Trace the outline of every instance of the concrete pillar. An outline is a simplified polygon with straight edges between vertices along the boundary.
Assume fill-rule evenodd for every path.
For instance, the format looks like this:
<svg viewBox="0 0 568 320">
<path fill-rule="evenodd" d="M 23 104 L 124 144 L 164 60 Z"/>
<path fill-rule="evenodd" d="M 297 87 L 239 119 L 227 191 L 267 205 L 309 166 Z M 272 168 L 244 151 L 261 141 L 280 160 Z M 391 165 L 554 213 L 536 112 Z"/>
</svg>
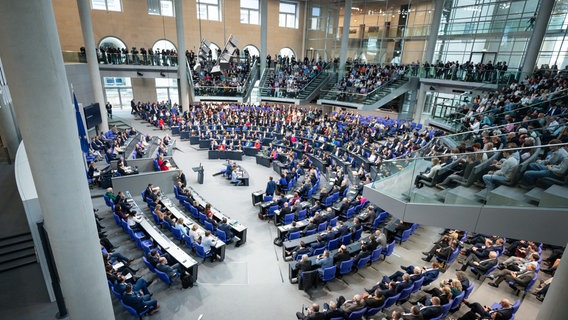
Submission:
<svg viewBox="0 0 568 320">
<path fill-rule="evenodd" d="M 87 62 L 95 102 L 99 103 L 102 121 L 99 127 L 99 132 L 105 132 L 109 130 L 109 128 L 106 113 L 105 103 L 99 67 L 98 60 L 96 53 L 96 47 L 90 13 L 90 7 L 89 0 L 77 0 L 78 9 L 79 13 L 85 46 Z"/>
<path fill-rule="evenodd" d="M 424 105 L 426 96 L 426 86 L 422 84 L 421 83 L 417 91 L 416 105 L 415 103 L 413 110 L 409 110 L 409 114 L 412 113 L 412 118 L 414 122 L 420 123 L 422 119 L 422 114 L 424 109 Z"/>
<path fill-rule="evenodd" d="M 535 67 L 536 61 L 545 36 L 546 30 L 554 5 L 555 1 L 543 0 L 540 1 L 540 5 L 534 26 L 532 35 L 530 38 L 522 66 L 522 74 L 520 79 L 524 79 L 524 76 L 533 72 Z"/>
<path fill-rule="evenodd" d="M 340 53 L 340 60 L 339 73 L 344 74 L 347 57 L 347 53 L 349 38 L 350 21 L 351 15 L 352 0 L 345 0 L 344 11 L 343 31 L 342 33 Z"/>
<path fill-rule="evenodd" d="M 114 319 L 113 307 L 106 279 L 89 190 L 86 181 L 86 170 L 83 163 L 75 117 L 75 112 L 67 82 L 52 5 L 51 1 L 30 0 L 26 1 L 0 1 L 0 19 L 3 23 L 0 33 L 0 55 L 4 62 L 6 77 L 10 86 L 14 108 L 21 131 L 37 191 L 40 206 L 61 280 L 61 285 L 70 319 Z"/>
<path fill-rule="evenodd" d="M 188 74 L 187 67 L 187 58 L 185 54 L 186 49 L 185 44 L 185 39 L 184 30 L 182 0 L 175 0 L 175 10 L 177 42 L 178 46 L 177 48 L 178 52 L 178 67 L 179 83 L 180 103 L 183 108 L 189 108 L 189 85 L 187 75 Z M 183 110 L 180 108 L 179 112 Z"/>
<path fill-rule="evenodd" d="M 563 257 L 558 267 L 544 301 L 538 313 L 537 319 L 558 320 L 562 320 L 566 319 L 566 315 L 568 312 L 568 304 L 566 304 L 566 298 L 568 295 L 568 262 Z"/>
<path fill-rule="evenodd" d="M 425 61 L 432 63 L 434 58 L 434 54 L 440 26 L 444 4 L 444 0 L 433 0 L 434 4 L 434 8 L 431 26 L 426 49 Z"/>
<path fill-rule="evenodd" d="M 2 142 L 7 149 L 10 162 L 14 160 L 21 138 L 19 131 L 17 129 L 17 124 L 13 115 L 12 101 L 6 79 L 4 77 L 2 62 L 0 59 L 0 92 L 1 90 L 0 99 L 0 135 L 2 138 Z"/>
<path fill-rule="evenodd" d="M 267 35 L 268 13 L 268 0 L 260 0 L 260 6 L 261 24 L 260 29 L 261 27 L 260 38 L 260 72 L 261 77 L 266 68 L 266 57 L 268 53 L 267 50 Z"/>
</svg>

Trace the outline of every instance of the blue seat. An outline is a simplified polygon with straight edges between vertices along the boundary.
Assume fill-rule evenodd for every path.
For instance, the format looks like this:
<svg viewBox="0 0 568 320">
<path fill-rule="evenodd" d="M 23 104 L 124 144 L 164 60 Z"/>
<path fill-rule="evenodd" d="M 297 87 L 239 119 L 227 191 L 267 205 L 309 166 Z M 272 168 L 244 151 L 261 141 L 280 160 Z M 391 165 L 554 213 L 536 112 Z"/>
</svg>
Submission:
<svg viewBox="0 0 568 320">
<path fill-rule="evenodd" d="M 335 217 L 329 220 L 329 224 L 331 227 L 335 227 L 337 225 L 339 217 Z"/>
<path fill-rule="evenodd" d="M 214 230 L 213 224 L 207 221 L 204 221 L 204 223 L 205 229 L 211 231 L 213 234 Z"/>
<path fill-rule="evenodd" d="M 464 290 L 464 299 L 467 299 L 472 292 L 474 288 L 474 283 L 472 282 L 469 286 L 469 287 Z"/>
<path fill-rule="evenodd" d="M 392 306 L 397 302 L 399 297 L 400 297 L 400 293 L 386 299 L 383 305 L 383 309 L 386 309 Z"/>
<path fill-rule="evenodd" d="M 336 266 L 333 266 L 323 269 L 323 274 L 322 272 L 321 278 L 322 282 L 327 282 L 331 280 L 335 279 L 336 271 Z"/>
<path fill-rule="evenodd" d="M 329 207 L 333 205 L 334 201 L 333 202 L 333 197 L 330 195 L 328 195 L 323 204 L 324 207 Z"/>
<path fill-rule="evenodd" d="M 120 301 L 121 305 L 132 315 L 137 318 L 142 319 L 143 314 L 144 315 L 153 309 L 154 308 L 148 308 L 143 311 L 140 313 L 139 313 L 133 308 L 127 305 L 121 300 Z"/>
<path fill-rule="evenodd" d="M 321 223 L 320 223 L 317 228 L 317 232 L 319 232 L 317 233 L 325 231 L 327 227 L 327 223 L 329 222 L 325 221 Z"/>
<path fill-rule="evenodd" d="M 159 165 L 157 160 L 155 159 L 154 158 L 153 163 L 155 171 L 161 171 L 161 169 Z"/>
<path fill-rule="evenodd" d="M 197 243 L 194 243 L 194 247 L 196 251 L 196 253 L 200 258 L 205 259 L 211 256 L 211 251 L 209 252 L 205 252 L 203 246 Z"/>
<path fill-rule="evenodd" d="M 155 270 L 154 266 L 147 260 L 145 256 L 143 256 L 143 261 L 146 266 L 147 266 L 150 271 L 154 272 Z"/>
<path fill-rule="evenodd" d="M 392 255 L 392 254 L 394 250 L 395 242 L 394 240 L 389 244 L 388 244 L 386 248 L 384 248 L 382 253 L 384 257 L 385 260 L 388 256 Z"/>
<path fill-rule="evenodd" d="M 185 244 L 187 248 L 192 249 L 194 249 L 194 244 L 193 240 L 190 236 L 186 235 L 183 235 L 183 239 Z"/>
<path fill-rule="evenodd" d="M 412 229 L 410 228 L 411 229 L 404 230 L 401 235 L 402 236 L 395 236 L 394 239 L 399 241 L 400 245 L 403 242 L 407 241 L 412 233 Z"/>
<path fill-rule="evenodd" d="M 201 224 L 205 224 L 203 223 L 205 222 L 207 218 L 205 214 L 200 212 L 198 214 L 199 221 Z"/>
<path fill-rule="evenodd" d="M 346 246 L 350 244 L 352 240 L 352 234 L 346 234 L 348 235 L 344 235 L 341 239 L 341 241 L 342 245 L 346 245 Z"/>
<path fill-rule="evenodd" d="M 227 239 L 226 233 L 222 230 L 218 229 L 216 229 L 216 234 L 219 239 L 220 240 L 225 243 L 226 243 L 231 239 Z"/>
<path fill-rule="evenodd" d="M 186 199 L 189 197 L 180 194 L 180 196 L 179 194 L 177 198 L 178 200 L 180 205 L 185 206 Z"/>
<path fill-rule="evenodd" d="M 420 290 L 424 281 L 424 279 L 422 276 L 421 278 L 417 280 L 413 283 L 412 292 L 412 293 L 416 292 Z"/>
<path fill-rule="evenodd" d="M 402 302 L 407 300 L 412 293 L 413 289 L 413 286 L 410 286 L 410 287 L 403 289 L 400 293 L 398 300 L 398 302 Z"/>
<path fill-rule="evenodd" d="M 449 311 L 449 309 L 451 306 L 451 300 L 450 302 L 446 304 L 441 306 L 442 310 L 442 313 L 438 316 L 430 319 L 433 320 L 440 320 L 444 319 Z"/>
<path fill-rule="evenodd" d="M 156 225 L 161 226 L 163 223 L 159 218 L 157 214 L 153 211 L 151 213 Z"/>
<path fill-rule="evenodd" d="M 335 250 L 339 248 L 339 238 L 337 238 L 329 241 L 327 245 L 329 251 L 331 251 Z"/>
<path fill-rule="evenodd" d="M 183 240 L 183 235 L 181 230 L 177 228 L 172 228 L 171 231 L 173 235 L 174 239 L 180 241 L 180 244 Z"/>
<path fill-rule="evenodd" d="M 446 259 L 444 259 L 440 257 L 436 257 L 436 258 L 438 261 L 443 263 L 443 267 L 444 267 L 448 264 L 451 264 L 456 258 L 459 254 L 460 249 L 459 246 L 450 254 L 450 256 Z"/>
<path fill-rule="evenodd" d="M 363 227 L 360 227 L 360 228 L 356 230 L 353 234 L 353 242 L 358 241 L 361 237 L 363 231 Z"/>
<path fill-rule="evenodd" d="M 382 247 L 380 246 L 378 246 L 377 249 L 373 250 L 373 252 L 371 254 L 371 263 L 375 262 L 376 261 L 380 260 L 382 252 Z"/>
<path fill-rule="evenodd" d="M 371 256 L 370 258 L 370 254 L 369 256 L 367 256 L 358 260 L 357 265 L 355 267 L 356 271 L 357 271 L 362 268 L 367 267 L 365 266 L 369 263 Z"/>
<path fill-rule="evenodd" d="M 292 213 L 284 215 L 284 217 L 283 224 L 286 225 L 291 224 L 294 220 L 294 213 Z"/>
<path fill-rule="evenodd" d="M 155 269 L 155 272 L 161 280 L 169 286 L 171 286 L 172 282 L 172 278 L 171 280 L 167 273 L 165 273 L 157 269 Z"/>
<path fill-rule="evenodd" d="M 456 311 L 459 309 L 460 305 L 463 300 L 465 295 L 465 291 L 462 291 L 460 294 L 452 299 L 452 303 L 450 309 L 448 310 L 452 311 Z"/>
<path fill-rule="evenodd" d="M 278 205 L 272 205 L 274 206 L 270 206 L 268 210 L 268 217 L 270 217 L 270 218 L 274 216 L 275 212 L 275 211 L 279 209 Z"/>
<path fill-rule="evenodd" d="M 268 202 L 273 200 L 273 196 L 264 196 L 263 198 L 263 202 Z"/>
<path fill-rule="evenodd" d="M 300 231 L 296 231 L 296 232 L 289 233 L 288 236 L 288 240 L 292 240 L 297 239 L 301 237 L 301 233 Z"/>
<path fill-rule="evenodd" d="M 326 249 L 326 247 L 325 246 L 318 248 L 314 249 L 313 253 L 312 251 L 312 256 L 316 256 L 322 254 L 323 254 Z"/>
<path fill-rule="evenodd" d="M 104 196 L 103 194 L 103 197 L 107 206 L 112 208 L 113 204 L 113 203 L 109 197 L 105 194 Z"/>
<path fill-rule="evenodd" d="M 115 223 L 118 225 L 116 226 L 121 226 L 121 218 L 115 213 L 113 213 L 113 216 L 115 220 Z"/>
<path fill-rule="evenodd" d="M 145 195 L 145 190 L 141 192 L 142 198 L 143 201 L 146 202 Z"/>
<path fill-rule="evenodd" d="M 341 262 L 339 272 L 342 276 L 351 272 L 353 268 L 353 259 L 351 259 Z"/>
<path fill-rule="evenodd" d="M 172 229 L 171 225 L 166 221 L 164 219 L 163 224 L 167 229 L 171 231 Z"/>
<path fill-rule="evenodd" d="M 360 310 L 351 312 L 347 318 L 349 320 L 358 320 L 362 319 L 363 316 L 367 310 L 367 308 L 365 307 Z"/>
<path fill-rule="evenodd" d="M 180 194 L 177 186 L 175 185 L 174 184 L 173 189 L 175 197 L 175 198 L 179 200 L 179 196 Z"/>
<path fill-rule="evenodd" d="M 346 220 L 347 220 L 353 217 L 355 213 L 356 208 L 355 207 L 351 207 L 347 210 L 346 214 L 340 216 L 343 218 Z"/>
<path fill-rule="evenodd" d="M 190 210 L 191 214 L 194 219 L 199 219 L 199 213 L 198 209 L 192 206 L 191 205 Z"/>
<path fill-rule="evenodd" d="M 297 220 L 300 221 L 301 221 L 307 218 L 307 211 L 308 210 L 304 209 L 298 212 Z"/>
<path fill-rule="evenodd" d="M 311 230 L 307 230 L 305 234 L 305 236 L 309 236 L 315 234 L 317 230 L 318 229 L 309 229 Z"/>
<path fill-rule="evenodd" d="M 485 276 L 486 277 L 495 270 L 498 266 L 498 264 L 497 264 L 491 268 L 484 273 L 482 274 L 479 273 L 475 267 L 470 267 L 470 270 L 476 275 L 478 280 L 483 276 L 484 278 L 482 282 L 485 280 Z"/>
</svg>

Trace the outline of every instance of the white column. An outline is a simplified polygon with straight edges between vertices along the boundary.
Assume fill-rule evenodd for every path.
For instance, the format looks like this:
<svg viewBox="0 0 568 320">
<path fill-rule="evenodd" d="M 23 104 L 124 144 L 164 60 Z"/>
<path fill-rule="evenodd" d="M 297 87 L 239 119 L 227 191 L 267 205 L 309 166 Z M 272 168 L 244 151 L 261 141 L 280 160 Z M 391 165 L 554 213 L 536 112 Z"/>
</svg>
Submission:
<svg viewBox="0 0 568 320">
<path fill-rule="evenodd" d="M 548 0 L 541 0 L 537 16 L 535 21 L 532 35 L 530 38 L 522 67 L 522 76 L 518 79 L 524 79 L 525 75 L 532 73 L 534 70 L 536 62 L 546 31 L 552 10 L 556 1 Z"/>
<path fill-rule="evenodd" d="M 0 61 L 0 134 L 3 143 L 7 148 L 10 161 L 14 160 L 21 139 L 13 113 L 12 103 L 10 94 L 4 74 L 1 59 Z"/>
<path fill-rule="evenodd" d="M 0 55 L 4 62 L 6 77 L 10 86 L 15 111 L 22 135 L 36 187 L 41 210 L 53 250 L 53 254 L 59 273 L 63 293 L 70 319 L 114 319 L 113 308 L 105 274 L 89 190 L 79 142 L 74 110 L 69 90 L 51 1 L 29 0 L 25 1 L 0 1 L 0 20 L 2 24 L 0 31 Z"/>
<path fill-rule="evenodd" d="M 444 0 L 434 0 L 434 8 L 431 26 L 426 49 L 425 61 L 432 63 L 434 58 L 435 49 L 439 31 L 444 5 Z"/>
<path fill-rule="evenodd" d="M 260 6 L 261 24 L 260 29 L 261 27 L 260 38 L 260 75 L 262 75 L 266 68 L 266 64 L 267 48 L 267 35 L 268 13 L 268 0 L 260 0 Z"/>
<path fill-rule="evenodd" d="M 568 305 L 566 302 L 566 298 L 568 295 L 568 261 L 563 257 L 554 275 L 554 279 L 552 281 L 544 301 L 539 311 L 537 319 L 556 320 L 564 320 L 568 311 Z"/>
<path fill-rule="evenodd" d="M 185 45 L 183 15 L 182 0 L 175 0 L 175 8 L 176 30 L 178 46 L 177 48 L 178 52 L 178 65 L 179 83 L 180 101 L 181 107 L 179 111 L 182 111 L 182 108 L 189 108 L 189 91 L 188 87 L 189 85 L 187 75 L 187 58 L 185 54 L 186 49 Z"/>
<path fill-rule="evenodd" d="M 99 103 L 102 121 L 99 127 L 99 131 L 104 132 L 109 130 L 106 112 L 105 103 L 97 55 L 96 54 L 96 48 L 90 13 L 90 9 L 89 0 L 77 0 L 78 9 L 80 18 L 84 41 L 87 61 L 92 88 L 95 101 Z"/>
<path fill-rule="evenodd" d="M 343 31 L 342 33 L 340 53 L 340 60 L 339 73 L 344 74 L 347 57 L 347 53 L 349 38 L 349 34 L 351 14 L 352 0 L 345 0 L 344 11 Z"/>
</svg>

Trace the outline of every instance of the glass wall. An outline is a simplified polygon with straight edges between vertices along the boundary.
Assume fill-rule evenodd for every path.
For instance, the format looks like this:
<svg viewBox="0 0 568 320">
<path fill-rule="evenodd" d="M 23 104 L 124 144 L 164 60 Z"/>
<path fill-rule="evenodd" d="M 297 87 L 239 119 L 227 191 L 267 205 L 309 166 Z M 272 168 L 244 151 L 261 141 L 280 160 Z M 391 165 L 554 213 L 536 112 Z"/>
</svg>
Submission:
<svg viewBox="0 0 568 320">
<path fill-rule="evenodd" d="M 113 108 L 119 108 L 130 107 L 130 102 L 133 98 L 133 94 L 131 82 L 131 78 L 121 77 L 104 77 L 104 90 L 107 102 L 110 102 Z"/>
<path fill-rule="evenodd" d="M 568 64 L 568 59 L 567 55 L 568 51 L 568 39 L 567 35 L 568 31 L 568 0 L 556 0 L 550 20 L 547 27 L 547 32 L 542 44 L 539 56 L 536 65 L 539 67 L 551 67 L 555 66 L 559 69 L 565 68 Z"/>
<path fill-rule="evenodd" d="M 156 86 L 157 101 L 161 102 L 164 101 L 171 101 L 171 104 L 179 103 L 179 97 L 178 90 L 177 79 L 161 78 L 155 78 Z"/>
<path fill-rule="evenodd" d="M 509 70 L 520 68 L 534 25 L 534 20 L 531 19 L 537 10 L 538 1 L 534 0 L 505 1 L 500 0 L 445 0 L 434 58 L 437 61 L 457 61 L 461 64 L 470 61 L 474 63 L 486 63 L 506 62 Z"/>
<path fill-rule="evenodd" d="M 340 55 L 340 39 L 341 35 L 337 32 L 337 26 L 339 15 L 339 5 L 330 1 L 322 0 L 314 0 L 308 2 L 306 22 L 306 52 L 298 53 L 301 58 L 305 57 L 324 60 L 332 60 Z"/>
<path fill-rule="evenodd" d="M 372 63 L 409 63 L 424 60 L 427 37 L 429 33 L 433 13 L 432 0 L 353 0 L 352 5 L 349 31 L 348 60 L 357 59 Z M 340 41 L 344 25 L 344 6 L 340 11 L 336 40 Z"/>
</svg>

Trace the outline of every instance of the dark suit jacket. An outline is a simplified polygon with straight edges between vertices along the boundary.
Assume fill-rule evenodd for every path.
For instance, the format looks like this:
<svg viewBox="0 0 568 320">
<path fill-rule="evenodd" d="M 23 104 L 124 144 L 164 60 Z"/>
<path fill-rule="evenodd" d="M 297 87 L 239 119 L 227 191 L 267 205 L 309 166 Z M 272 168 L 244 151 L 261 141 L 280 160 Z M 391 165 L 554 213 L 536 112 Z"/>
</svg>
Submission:
<svg viewBox="0 0 568 320">
<path fill-rule="evenodd" d="M 335 309 L 337 310 L 328 310 L 325 314 L 325 319 L 327 320 L 335 318 L 341 318 L 345 317 L 345 313 L 344 311 L 340 309 Z"/>
<path fill-rule="evenodd" d="M 496 265 L 497 265 L 498 261 L 497 259 L 487 259 L 479 262 L 479 265 L 476 266 L 476 269 L 482 273 L 484 273 Z"/>
<path fill-rule="evenodd" d="M 129 294 L 124 293 L 123 298 L 123 302 L 127 305 L 133 308 L 139 313 L 145 310 L 146 306 L 143 301 L 143 298 L 139 297 L 133 293 Z"/>
<path fill-rule="evenodd" d="M 436 317 L 443 313 L 441 306 L 426 306 L 421 309 L 420 311 L 421 315 L 422 313 L 423 319 L 431 319 Z"/>
<path fill-rule="evenodd" d="M 333 260 L 334 264 L 337 264 L 339 268 L 339 266 L 341 262 L 349 260 L 351 258 L 348 252 L 339 252 L 334 255 Z"/>
<path fill-rule="evenodd" d="M 171 267 L 168 265 L 159 263 L 156 265 L 156 269 L 167 274 L 171 280 L 176 274 L 176 271 Z"/>
<path fill-rule="evenodd" d="M 267 185 L 265 193 L 268 195 L 273 195 L 276 189 L 276 182 L 272 180 L 269 180 L 267 184 Z"/>
</svg>

